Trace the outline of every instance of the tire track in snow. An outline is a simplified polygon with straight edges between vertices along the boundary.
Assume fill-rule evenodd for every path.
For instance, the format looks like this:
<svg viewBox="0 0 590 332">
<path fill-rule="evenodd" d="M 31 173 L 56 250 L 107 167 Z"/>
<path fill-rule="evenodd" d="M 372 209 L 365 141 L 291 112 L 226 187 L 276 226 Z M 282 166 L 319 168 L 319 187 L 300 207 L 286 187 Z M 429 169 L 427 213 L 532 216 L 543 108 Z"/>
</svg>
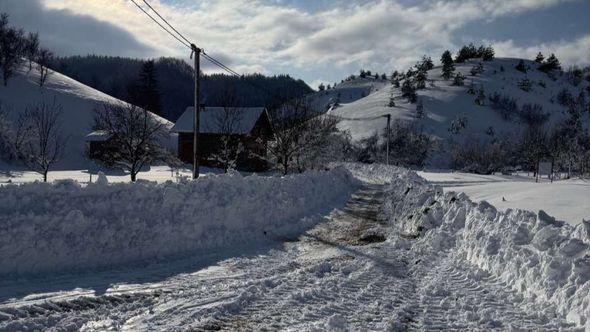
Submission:
<svg viewBox="0 0 590 332">
<path fill-rule="evenodd" d="M 427 331 L 454 330 L 460 331 L 471 330 L 532 330 L 555 331 L 573 328 L 563 318 L 556 315 L 554 308 L 545 308 L 534 311 L 528 311 L 523 307 L 522 298 L 500 281 L 459 258 L 447 253 L 435 260 L 430 264 L 422 266 L 414 273 L 424 276 L 422 280 L 417 280 L 418 284 L 417 288 L 421 290 L 417 302 L 418 314 L 414 327 Z"/>
<path fill-rule="evenodd" d="M 284 250 L 273 250 L 264 255 L 251 258 L 233 258 L 220 263 L 209 271 L 178 275 L 159 284 L 133 285 L 120 290 L 121 295 L 109 294 L 90 300 L 84 297 L 23 306 L 0 310 L 0 328 L 19 330 L 52 327 L 56 329 L 125 330 L 191 329 L 196 330 L 308 330 L 313 328 L 361 330 L 508 330 L 555 330 L 572 328 L 549 307 L 536 313 L 500 281 L 465 262 L 451 252 L 415 252 L 407 246 L 397 246 L 392 239 L 399 235 L 389 234 L 390 240 L 381 243 L 390 228 L 377 218 L 382 198 L 382 186 L 368 186 L 354 195 L 345 209 L 336 213 L 295 242 L 286 244 Z"/>
</svg>

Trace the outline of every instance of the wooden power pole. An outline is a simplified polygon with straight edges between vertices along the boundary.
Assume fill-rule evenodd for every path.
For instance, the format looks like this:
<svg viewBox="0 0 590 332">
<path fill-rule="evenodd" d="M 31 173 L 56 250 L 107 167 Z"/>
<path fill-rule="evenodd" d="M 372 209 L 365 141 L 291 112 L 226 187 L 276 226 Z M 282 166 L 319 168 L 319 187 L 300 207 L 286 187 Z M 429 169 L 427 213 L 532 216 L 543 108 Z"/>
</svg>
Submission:
<svg viewBox="0 0 590 332">
<path fill-rule="evenodd" d="M 386 126 L 387 133 L 386 152 L 386 164 L 389 165 L 390 143 L 390 130 L 391 114 L 388 114 L 384 116 L 387 118 L 387 128 Z"/>
<path fill-rule="evenodd" d="M 197 179 L 199 176 L 199 152 L 198 145 L 199 141 L 200 123 L 200 59 L 201 49 L 192 43 L 191 46 L 192 52 L 190 57 L 194 56 L 194 79 L 195 83 L 194 100 L 194 107 L 193 140 L 193 179 Z"/>
</svg>

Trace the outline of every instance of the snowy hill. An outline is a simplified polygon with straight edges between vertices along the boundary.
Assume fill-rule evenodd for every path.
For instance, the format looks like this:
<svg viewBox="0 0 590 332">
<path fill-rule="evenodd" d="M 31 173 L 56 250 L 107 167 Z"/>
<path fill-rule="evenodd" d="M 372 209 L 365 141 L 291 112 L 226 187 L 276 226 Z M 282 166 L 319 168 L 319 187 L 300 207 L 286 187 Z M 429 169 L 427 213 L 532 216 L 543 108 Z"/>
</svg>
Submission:
<svg viewBox="0 0 590 332">
<path fill-rule="evenodd" d="M 389 85 L 388 80 L 376 79 L 372 77 L 362 78 L 359 77 L 353 80 L 348 80 L 336 85 L 331 89 L 320 91 L 308 96 L 309 103 L 314 109 L 327 111 L 332 106 L 337 103 L 340 104 L 349 104 L 366 97 L 373 93 L 381 90 Z"/>
<path fill-rule="evenodd" d="M 52 71 L 42 89 L 38 84 L 39 73 L 35 66 L 29 72 L 28 63 L 22 65 L 13 78 L 8 82 L 8 86 L 0 86 L 0 101 L 4 110 L 8 110 L 9 119 L 16 120 L 19 114 L 25 111 L 26 107 L 44 101 L 50 103 L 54 101 L 62 107 L 61 117 L 63 134 L 68 138 L 67 144 L 61 161 L 55 167 L 59 169 L 76 169 L 92 167 L 93 163 L 84 157 L 85 137 L 92 129 L 95 109 L 105 102 L 120 102 L 119 100 L 85 85 L 66 76 Z M 170 126 L 173 125 L 163 118 L 153 115 L 159 120 Z"/>
<path fill-rule="evenodd" d="M 448 138 L 451 134 L 449 130 L 453 121 L 461 117 L 467 118 L 467 125 L 463 132 L 464 135 L 486 135 L 486 131 L 492 126 L 496 133 L 508 132 L 513 133 L 520 132 L 522 127 L 518 119 L 504 120 L 500 114 L 490 106 L 489 96 L 495 93 L 515 99 L 519 107 L 526 103 L 541 104 L 544 112 L 550 114 L 549 122 L 554 123 L 564 118 L 566 109 L 555 100 L 558 93 L 566 87 L 575 98 L 588 87 L 589 82 L 583 80 L 577 87 L 568 81 L 567 74 L 556 74 L 554 79 L 547 74 L 536 69 L 538 64 L 532 61 L 523 60 L 529 69 L 525 73 L 515 69 L 520 59 L 498 58 L 488 62 L 474 59 L 456 65 L 456 70 L 465 76 L 464 86 L 452 86 L 453 79 L 445 80 L 441 77 L 441 66 L 428 71 L 428 81 L 425 89 L 417 91 L 419 100 L 423 103 L 426 118 L 419 120 L 425 131 L 440 138 Z M 386 123 L 385 119 L 356 121 L 346 120 L 352 118 L 364 118 L 391 114 L 393 119 L 418 121 L 415 117 L 417 104 L 408 103 L 406 99 L 401 97 L 401 90 L 389 84 L 382 84 L 367 96 L 351 102 L 343 101 L 340 107 L 330 109 L 328 113 L 344 118 L 340 125 L 340 129 L 349 131 L 354 140 L 359 140 L 370 136 L 377 132 L 383 132 Z M 476 90 L 483 88 L 485 95 L 485 103 L 482 107 L 475 103 L 476 95 L 466 93 L 472 83 Z M 471 69 L 479 63 L 483 64 L 483 73 L 472 76 Z M 518 85 L 528 78 L 531 84 L 530 91 L 525 91 Z M 396 106 L 388 107 L 391 94 L 393 94 Z"/>
</svg>

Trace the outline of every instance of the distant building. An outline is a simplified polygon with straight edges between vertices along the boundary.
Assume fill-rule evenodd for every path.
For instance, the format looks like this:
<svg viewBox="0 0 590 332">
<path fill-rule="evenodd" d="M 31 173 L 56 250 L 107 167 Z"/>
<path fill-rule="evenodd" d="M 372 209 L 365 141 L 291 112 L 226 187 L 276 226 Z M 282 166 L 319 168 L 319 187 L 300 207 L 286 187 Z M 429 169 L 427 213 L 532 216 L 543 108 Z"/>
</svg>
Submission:
<svg viewBox="0 0 590 332">
<path fill-rule="evenodd" d="M 109 147 L 107 143 L 111 140 L 111 135 L 107 131 L 101 130 L 96 130 L 85 136 L 85 142 L 86 156 L 91 159 L 100 159 L 99 156 L 106 151 L 103 151 Z"/>
<path fill-rule="evenodd" d="M 272 136 L 272 130 L 269 115 L 265 108 L 258 107 L 250 108 L 205 107 L 200 114 L 199 157 L 199 165 L 211 167 L 219 167 L 218 163 L 214 159 L 214 155 L 219 154 L 223 146 L 223 138 L 229 136 L 237 139 L 241 142 L 243 150 L 238 157 L 237 166 L 238 170 L 255 171 L 263 171 L 268 169 L 268 163 L 266 159 L 268 142 Z M 172 132 L 178 133 L 178 157 L 182 162 L 193 164 L 193 145 L 194 107 L 188 107 L 172 128 Z"/>
</svg>

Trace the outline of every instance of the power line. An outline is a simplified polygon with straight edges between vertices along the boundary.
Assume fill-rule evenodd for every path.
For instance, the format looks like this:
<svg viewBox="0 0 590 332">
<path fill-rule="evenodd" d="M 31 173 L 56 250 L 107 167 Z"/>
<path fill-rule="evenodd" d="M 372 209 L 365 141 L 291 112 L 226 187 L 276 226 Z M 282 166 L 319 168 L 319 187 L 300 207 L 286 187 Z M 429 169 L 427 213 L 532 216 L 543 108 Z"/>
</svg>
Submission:
<svg viewBox="0 0 590 332">
<path fill-rule="evenodd" d="M 151 15 L 134 0 L 129 0 L 133 3 L 144 13 L 153 21 L 157 24 L 164 30 L 179 42 L 186 47 L 192 50 L 192 47 L 188 44 L 180 39 L 179 37 L 175 35 L 165 27 L 157 20 Z"/>
<path fill-rule="evenodd" d="M 169 23 L 163 16 L 159 14 L 159 12 L 152 7 L 147 1 L 148 0 L 143 0 L 143 1 L 159 18 L 163 21 L 187 43 L 190 45 L 190 44 L 194 44 L 190 41 L 182 34 Z"/>
<path fill-rule="evenodd" d="M 183 45 L 192 50 L 193 43 L 189 40 L 183 35 L 170 23 L 153 7 L 146 0 L 142 0 L 159 18 L 175 32 L 178 36 L 174 34 L 151 15 L 143 8 L 137 3 L 133 0 L 131 0 L 135 5 L 159 26 L 179 42 Z M 236 77 L 242 77 L 242 75 L 237 72 L 213 57 L 202 51 L 202 56 L 209 61 L 220 68 L 224 71 Z M 264 92 L 268 95 L 280 100 L 284 99 L 284 96 L 279 96 L 272 92 L 250 81 L 246 80 L 246 84 L 247 83 L 255 88 L 260 90 Z M 182 38 L 183 40 L 179 39 Z"/>
<path fill-rule="evenodd" d="M 139 9 L 166 32 L 183 45 L 193 51 L 193 43 L 181 33 L 158 12 L 155 8 L 151 6 L 147 0 L 141 0 L 173 31 L 178 35 L 174 34 L 151 15 L 134 0 L 131 0 Z M 201 53 L 203 57 L 229 74 L 239 78 L 243 76 L 237 72 L 213 57 L 202 51 Z M 280 101 L 286 98 L 281 96 L 262 87 L 257 84 L 246 79 L 245 82 L 255 88 Z M 377 117 L 357 118 L 348 118 L 338 117 L 341 119 L 351 121 L 358 121 L 373 120 L 383 117 L 381 116 L 375 116 Z"/>
</svg>

